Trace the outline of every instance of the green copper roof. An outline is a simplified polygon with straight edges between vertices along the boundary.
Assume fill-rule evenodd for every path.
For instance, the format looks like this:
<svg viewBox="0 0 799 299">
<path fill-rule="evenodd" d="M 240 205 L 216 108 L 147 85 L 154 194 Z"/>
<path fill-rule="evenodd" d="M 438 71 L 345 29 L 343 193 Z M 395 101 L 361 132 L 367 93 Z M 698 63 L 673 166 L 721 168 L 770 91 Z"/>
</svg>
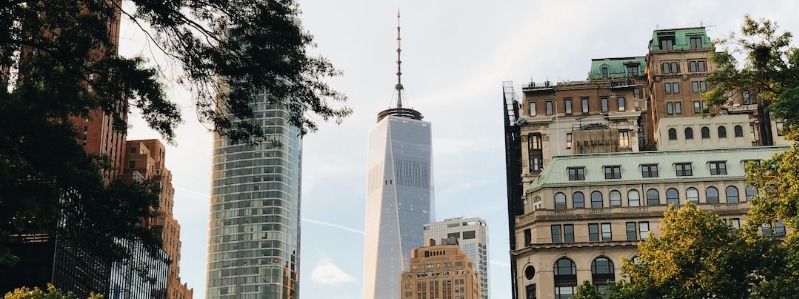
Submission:
<svg viewBox="0 0 799 299">
<path fill-rule="evenodd" d="M 693 28 L 684 28 L 672 29 L 654 30 L 650 46 L 650 51 L 669 50 L 668 48 L 664 49 L 664 42 L 671 43 L 671 50 L 704 49 L 713 48 L 712 42 L 708 36 L 704 27 L 697 27 Z M 692 45 L 691 38 L 700 38 L 701 43 L 699 44 Z"/>
<path fill-rule="evenodd" d="M 720 180 L 735 178 L 740 179 L 745 178 L 744 161 L 770 159 L 774 153 L 786 151 L 789 147 L 753 147 L 751 148 L 736 148 L 676 151 L 628 152 L 559 156 L 555 156 L 545 167 L 540 176 L 529 185 L 528 192 L 545 187 L 572 186 L 578 185 L 627 184 L 640 184 L 660 180 L 693 180 L 711 177 Z M 708 163 L 712 161 L 726 161 L 727 175 L 710 175 Z M 641 164 L 654 164 L 658 165 L 658 178 L 642 178 Z M 621 179 L 605 179 L 604 166 L 620 166 L 621 172 Z M 569 181 L 568 168 L 584 167 L 585 179 L 578 181 Z M 691 163 L 693 176 L 676 176 L 675 167 L 679 163 Z"/>
<path fill-rule="evenodd" d="M 607 67 L 607 76 L 603 78 L 622 78 L 633 76 L 644 76 L 646 65 L 645 57 L 641 56 L 629 57 L 607 58 L 592 59 L 591 68 L 589 74 L 589 79 L 602 79 L 603 77 L 603 67 Z M 628 73 L 628 66 L 635 66 L 638 70 L 638 74 Z"/>
</svg>

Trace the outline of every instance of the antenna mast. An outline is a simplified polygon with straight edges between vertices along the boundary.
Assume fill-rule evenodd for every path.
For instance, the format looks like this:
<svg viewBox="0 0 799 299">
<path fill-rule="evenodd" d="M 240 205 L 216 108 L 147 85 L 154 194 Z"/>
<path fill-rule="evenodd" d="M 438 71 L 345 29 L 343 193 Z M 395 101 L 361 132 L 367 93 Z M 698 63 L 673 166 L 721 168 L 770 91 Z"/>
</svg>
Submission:
<svg viewBox="0 0 799 299">
<path fill-rule="evenodd" d="M 400 12 L 398 8 L 397 21 L 397 46 L 398 44 L 397 53 L 398 57 L 397 62 L 397 78 L 398 82 L 395 87 L 397 94 L 397 108 L 402 108 L 402 96 L 403 86 L 401 83 L 401 74 L 402 76 L 401 67 L 401 48 L 400 25 Z"/>
</svg>

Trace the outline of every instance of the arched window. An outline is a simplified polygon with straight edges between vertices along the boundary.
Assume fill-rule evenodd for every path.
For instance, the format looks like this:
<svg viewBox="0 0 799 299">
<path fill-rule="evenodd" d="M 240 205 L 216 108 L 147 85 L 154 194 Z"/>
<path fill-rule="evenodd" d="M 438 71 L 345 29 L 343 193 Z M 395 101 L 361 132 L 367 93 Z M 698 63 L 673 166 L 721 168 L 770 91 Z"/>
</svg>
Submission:
<svg viewBox="0 0 799 299">
<path fill-rule="evenodd" d="M 693 187 L 689 187 L 686 191 L 686 197 L 687 201 L 697 204 L 699 203 L 699 196 L 698 191 L 697 189 Z"/>
<path fill-rule="evenodd" d="M 677 189 L 673 188 L 669 188 L 666 192 L 667 204 L 672 205 L 678 205 L 680 204 L 679 197 L 679 193 Z"/>
<path fill-rule="evenodd" d="M 584 208 L 585 206 L 584 199 L 584 195 L 583 193 L 578 191 L 573 193 L 573 208 Z"/>
<path fill-rule="evenodd" d="M 672 128 L 671 127 L 668 131 L 668 136 L 669 140 L 676 140 L 677 138 L 677 136 L 676 129 Z"/>
<path fill-rule="evenodd" d="M 565 257 L 558 260 L 557 261 L 554 266 L 554 274 L 555 296 L 556 299 L 566 299 L 575 294 L 575 290 L 577 285 L 576 267 L 573 261 Z"/>
<path fill-rule="evenodd" d="M 633 207 L 635 207 L 640 206 L 640 196 L 639 192 L 635 189 L 632 189 L 628 191 L 628 206 Z"/>
<path fill-rule="evenodd" d="M 685 139 L 693 139 L 693 129 L 689 127 L 687 128 L 685 128 Z"/>
<path fill-rule="evenodd" d="M 743 130 L 741 126 L 740 125 L 736 125 L 734 128 L 734 136 L 737 137 L 743 137 Z"/>
<path fill-rule="evenodd" d="M 658 190 L 654 189 L 650 189 L 646 191 L 647 205 L 651 206 L 654 205 L 658 205 L 660 204 L 659 199 L 659 194 Z"/>
<path fill-rule="evenodd" d="M 724 126 L 719 126 L 718 129 L 718 137 L 721 138 L 726 138 L 727 136 L 726 127 Z"/>
<path fill-rule="evenodd" d="M 740 202 L 739 195 L 739 191 L 737 187 L 733 186 L 728 186 L 725 191 L 726 198 L 726 202 L 729 203 L 738 203 Z"/>
<path fill-rule="evenodd" d="M 747 185 L 745 189 L 746 199 L 746 201 L 750 201 L 753 197 L 754 196 L 758 194 L 757 190 L 754 187 L 750 186 Z"/>
<path fill-rule="evenodd" d="M 555 206 L 555 210 L 564 210 L 567 208 L 566 201 L 566 195 L 563 193 L 559 192 L 555 194 L 554 200 Z"/>
<path fill-rule="evenodd" d="M 709 128 L 707 127 L 702 127 L 701 130 L 701 135 L 702 139 L 709 139 L 710 137 Z"/>
<path fill-rule="evenodd" d="M 603 197 L 601 192 L 597 191 L 593 191 L 591 194 L 591 208 L 602 208 L 603 206 Z"/>
<path fill-rule="evenodd" d="M 622 205 L 621 201 L 622 201 L 620 192 L 616 190 L 612 190 L 609 194 L 609 199 L 611 208 L 612 207 L 617 207 Z"/>
<path fill-rule="evenodd" d="M 715 204 L 719 203 L 719 193 L 717 188 L 711 186 L 706 189 L 706 203 L 710 203 Z"/>
<path fill-rule="evenodd" d="M 609 259 L 605 257 L 599 257 L 593 261 L 591 266 L 592 276 L 592 282 L 597 288 L 599 292 L 604 293 L 606 292 L 608 287 L 611 282 L 615 281 L 615 274 L 613 262 Z"/>
</svg>

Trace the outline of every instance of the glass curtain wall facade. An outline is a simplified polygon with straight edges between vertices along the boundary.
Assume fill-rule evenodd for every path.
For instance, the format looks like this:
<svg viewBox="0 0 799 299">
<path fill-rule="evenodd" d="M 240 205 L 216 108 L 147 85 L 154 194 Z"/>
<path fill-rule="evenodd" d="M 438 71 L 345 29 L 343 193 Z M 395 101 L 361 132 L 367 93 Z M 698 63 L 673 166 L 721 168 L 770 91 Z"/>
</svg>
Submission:
<svg viewBox="0 0 799 299">
<path fill-rule="evenodd" d="M 268 103 L 262 94 L 253 105 L 256 120 L 268 134 L 273 142 L 264 142 L 257 145 L 235 144 L 220 136 L 214 136 L 214 154 L 209 232 L 207 298 L 266 299 L 299 299 L 300 211 L 301 142 L 299 129 L 288 122 L 288 113 L 280 106 Z"/>
<path fill-rule="evenodd" d="M 366 208 L 363 299 L 385 299 L 400 298 L 400 288 L 401 272 L 408 271 L 412 249 L 423 246 L 423 226 L 434 219 L 431 132 L 430 123 L 421 120 L 421 115 L 413 109 L 394 108 L 380 113 L 377 125 L 370 131 L 368 150 L 368 180 Z"/>
</svg>

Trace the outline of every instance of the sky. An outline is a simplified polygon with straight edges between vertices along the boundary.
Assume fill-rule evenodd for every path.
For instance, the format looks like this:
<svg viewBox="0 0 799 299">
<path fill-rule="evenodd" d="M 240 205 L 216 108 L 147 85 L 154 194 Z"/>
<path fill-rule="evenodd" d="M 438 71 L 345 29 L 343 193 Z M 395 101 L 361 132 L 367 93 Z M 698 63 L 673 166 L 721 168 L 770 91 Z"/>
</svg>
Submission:
<svg viewBox="0 0 799 299">
<path fill-rule="evenodd" d="M 745 15 L 777 21 L 781 28 L 799 34 L 799 21 L 794 15 L 799 9 L 799 2 L 793 0 L 777 1 L 636 1 L 410 0 L 376 1 L 354 0 L 298 0 L 303 26 L 314 36 L 317 46 L 309 52 L 327 57 L 344 75 L 327 81 L 350 98 L 346 104 L 355 112 L 341 124 L 321 122 L 319 131 L 305 136 L 303 145 L 300 298 L 361 299 L 365 211 L 367 133 L 376 123 L 376 114 L 390 106 L 396 82 L 396 15 L 399 7 L 402 17 L 402 67 L 406 104 L 423 113 L 425 121 L 432 122 L 436 220 L 457 217 L 480 217 L 486 220 L 489 232 L 490 297 L 511 298 L 504 161 L 502 82 L 510 79 L 520 96 L 521 85 L 529 82 L 586 80 L 591 58 L 644 56 L 654 29 L 706 26 L 712 39 L 725 37 L 739 29 Z M 177 144 L 167 146 L 166 164 L 173 174 L 173 185 L 176 189 L 174 214 L 182 226 L 181 276 L 194 290 L 194 298 L 205 298 L 212 137 L 206 126 L 197 122 L 190 95 L 173 81 L 174 71 L 130 23 L 122 22 L 120 54 L 127 56 L 141 55 L 162 66 L 168 96 L 181 106 L 185 121 L 177 131 Z M 135 112 L 131 119 L 128 139 L 157 138 Z"/>
</svg>

